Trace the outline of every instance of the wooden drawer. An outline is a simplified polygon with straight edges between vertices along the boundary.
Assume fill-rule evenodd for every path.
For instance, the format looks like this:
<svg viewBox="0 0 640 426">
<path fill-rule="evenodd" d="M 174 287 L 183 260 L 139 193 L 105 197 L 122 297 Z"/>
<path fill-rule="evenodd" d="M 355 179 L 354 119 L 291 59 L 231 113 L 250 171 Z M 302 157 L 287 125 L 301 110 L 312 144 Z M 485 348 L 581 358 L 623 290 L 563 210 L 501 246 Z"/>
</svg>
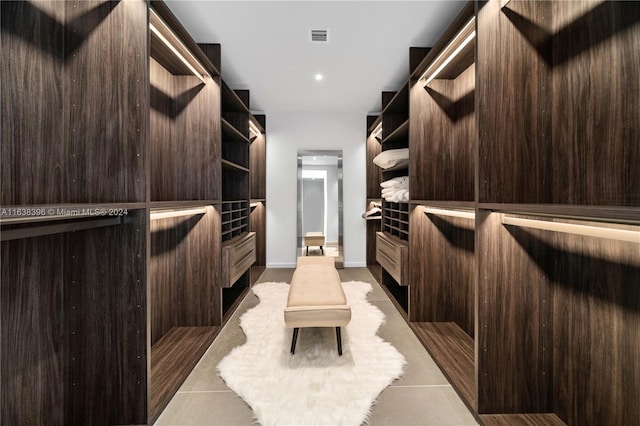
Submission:
<svg viewBox="0 0 640 426">
<path fill-rule="evenodd" d="M 376 232 L 376 261 L 397 281 L 399 285 L 408 285 L 408 243 L 394 236 L 389 235 L 382 232 Z"/>
<path fill-rule="evenodd" d="M 223 243 L 222 252 L 222 287 L 231 287 L 251 266 L 256 260 L 256 243 L 255 232 L 251 232 L 241 235 Z"/>
</svg>

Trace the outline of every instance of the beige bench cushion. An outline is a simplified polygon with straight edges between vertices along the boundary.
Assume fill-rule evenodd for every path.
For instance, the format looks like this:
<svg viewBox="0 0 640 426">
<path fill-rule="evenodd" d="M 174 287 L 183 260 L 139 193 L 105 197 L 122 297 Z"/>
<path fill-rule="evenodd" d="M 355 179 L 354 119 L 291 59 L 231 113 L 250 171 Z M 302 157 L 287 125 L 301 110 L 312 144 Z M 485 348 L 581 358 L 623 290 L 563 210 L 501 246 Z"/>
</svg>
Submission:
<svg viewBox="0 0 640 426">
<path fill-rule="evenodd" d="M 347 302 L 333 258 L 317 257 L 299 257 L 298 266 L 293 276 L 284 315 L 287 328 L 306 327 L 336 327 L 348 325 L 351 317 L 351 310 Z"/>
<path fill-rule="evenodd" d="M 321 232 L 309 232 L 305 234 L 304 239 L 304 246 L 324 246 L 325 244 L 325 238 L 323 233 Z"/>
</svg>

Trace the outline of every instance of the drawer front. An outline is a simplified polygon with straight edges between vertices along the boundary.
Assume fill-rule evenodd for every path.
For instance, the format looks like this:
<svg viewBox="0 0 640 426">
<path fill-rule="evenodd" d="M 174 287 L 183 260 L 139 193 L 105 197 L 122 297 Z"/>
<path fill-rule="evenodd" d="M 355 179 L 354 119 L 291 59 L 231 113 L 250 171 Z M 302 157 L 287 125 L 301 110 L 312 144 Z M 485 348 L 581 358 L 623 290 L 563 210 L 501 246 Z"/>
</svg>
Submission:
<svg viewBox="0 0 640 426">
<path fill-rule="evenodd" d="M 399 285 L 408 285 L 408 247 L 403 244 L 399 244 L 394 241 L 389 239 L 382 233 L 377 233 L 376 240 L 376 261 L 397 281 Z"/>
<path fill-rule="evenodd" d="M 231 287 L 251 266 L 256 260 L 256 256 L 255 233 L 251 232 L 246 236 L 236 241 L 231 241 L 225 244 L 222 249 L 222 287 Z"/>
</svg>

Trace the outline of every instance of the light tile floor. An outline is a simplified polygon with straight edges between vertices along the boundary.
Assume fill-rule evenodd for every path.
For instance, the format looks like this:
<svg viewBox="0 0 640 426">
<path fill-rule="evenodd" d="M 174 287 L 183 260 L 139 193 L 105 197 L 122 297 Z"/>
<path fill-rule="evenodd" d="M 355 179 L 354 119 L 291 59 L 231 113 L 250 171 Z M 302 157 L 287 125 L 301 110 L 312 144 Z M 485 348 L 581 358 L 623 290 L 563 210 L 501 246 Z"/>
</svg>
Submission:
<svg viewBox="0 0 640 426">
<path fill-rule="evenodd" d="M 339 270 L 343 282 L 353 280 L 369 282 L 374 287 L 367 299 L 384 312 L 387 321 L 380 328 L 378 335 L 393 344 L 405 357 L 407 361 L 404 374 L 381 393 L 371 410 L 367 425 L 453 425 L 458 426 L 477 425 L 476 421 L 386 295 L 366 268 L 347 268 Z M 246 403 L 228 388 L 217 374 L 216 365 L 233 347 L 244 344 L 245 337 L 239 326 L 239 317 L 258 302 L 257 296 L 250 292 L 233 315 L 157 421 L 156 425 L 250 425 L 255 423 L 252 411 Z M 289 282 L 294 269 L 267 269 L 257 282 Z"/>
</svg>

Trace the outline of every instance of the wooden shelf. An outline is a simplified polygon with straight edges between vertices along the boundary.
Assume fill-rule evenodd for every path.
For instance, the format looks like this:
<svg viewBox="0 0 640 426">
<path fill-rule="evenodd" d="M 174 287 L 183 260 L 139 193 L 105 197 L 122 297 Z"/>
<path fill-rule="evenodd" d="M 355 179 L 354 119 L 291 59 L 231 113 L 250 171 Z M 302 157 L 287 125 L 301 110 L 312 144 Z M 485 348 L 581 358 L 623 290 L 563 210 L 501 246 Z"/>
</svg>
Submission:
<svg viewBox="0 0 640 426">
<path fill-rule="evenodd" d="M 524 214 L 572 219 L 622 223 L 640 224 L 640 207 L 598 206 L 593 206 L 550 204 L 514 204 L 492 203 L 481 203 L 477 206 L 482 209 L 505 213 Z"/>
<path fill-rule="evenodd" d="M 222 129 L 222 138 L 223 142 L 244 142 L 250 145 L 251 140 L 237 129 L 225 119 L 226 118 L 221 117 Z"/>
<path fill-rule="evenodd" d="M 150 400 L 150 420 L 149 424 L 153 424 L 205 352 L 211 344 L 220 330 L 220 326 L 210 327 L 174 327 L 151 347 L 151 375 L 150 380 L 152 384 Z"/>
<path fill-rule="evenodd" d="M 400 125 L 381 141 L 382 144 L 398 141 L 404 138 L 408 138 L 409 132 L 409 119 L 408 119 Z"/>
<path fill-rule="evenodd" d="M 150 42 L 150 53 L 152 57 L 173 75 L 194 75 L 204 82 L 206 77 L 210 78 L 210 74 L 219 75 L 214 66 L 210 62 L 206 68 L 201 62 L 201 58 L 196 57 L 199 48 L 188 35 L 184 33 L 180 36 L 177 35 L 154 8 L 151 8 L 149 14 Z M 186 37 L 190 42 L 191 48 L 187 47 L 183 41 Z"/>
<path fill-rule="evenodd" d="M 407 114 L 409 110 L 409 81 L 407 81 L 396 93 L 393 97 L 382 110 L 382 115 L 387 114 Z"/>
<path fill-rule="evenodd" d="M 104 204 L 64 204 L 20 206 L 6 206 L 0 207 L 2 214 L 0 217 L 0 226 L 31 223 L 45 222 L 93 217 L 99 217 L 112 216 L 122 210 L 134 210 L 141 209 L 146 207 L 146 203 L 106 203 Z"/>
<path fill-rule="evenodd" d="M 222 108 L 223 112 L 245 112 L 248 114 L 250 114 L 249 108 L 240 98 L 235 91 L 228 86 L 223 80 L 221 86 Z"/>
<path fill-rule="evenodd" d="M 433 71 L 445 60 L 448 55 L 447 53 L 452 52 L 459 44 L 455 39 L 460 38 L 460 42 L 464 40 L 460 31 L 465 25 L 471 19 L 475 16 L 474 4 L 470 1 L 458 15 L 433 47 L 421 62 L 411 74 L 411 79 L 418 79 L 425 75 L 425 71 Z M 450 64 L 445 68 L 455 70 L 460 69 L 461 72 L 469 66 L 461 69 L 460 65 L 453 67 L 454 64 Z M 466 56 L 463 51 L 456 56 L 461 57 Z M 445 74 L 440 73 L 439 78 L 443 75 Z M 443 68 L 443 72 L 447 72 Z"/>
<path fill-rule="evenodd" d="M 474 340 L 457 325 L 451 322 L 412 322 L 410 324 L 419 339 L 428 351 L 462 399 L 471 411 L 475 412 L 475 369 Z"/>
<path fill-rule="evenodd" d="M 472 201 L 452 201 L 430 200 L 410 200 L 410 205 L 421 205 L 439 208 L 446 208 L 475 209 L 476 203 Z"/>
<path fill-rule="evenodd" d="M 223 159 L 221 161 L 222 166 L 226 168 L 234 170 L 248 173 L 250 170 L 247 168 L 239 165 L 230 161 Z"/>
<path fill-rule="evenodd" d="M 530 414 L 507 414 L 497 415 L 493 414 L 481 415 L 478 416 L 481 422 L 485 426 L 537 426 L 541 425 L 548 426 L 566 426 L 566 423 L 554 414 L 548 413 L 532 413 Z"/>
</svg>

